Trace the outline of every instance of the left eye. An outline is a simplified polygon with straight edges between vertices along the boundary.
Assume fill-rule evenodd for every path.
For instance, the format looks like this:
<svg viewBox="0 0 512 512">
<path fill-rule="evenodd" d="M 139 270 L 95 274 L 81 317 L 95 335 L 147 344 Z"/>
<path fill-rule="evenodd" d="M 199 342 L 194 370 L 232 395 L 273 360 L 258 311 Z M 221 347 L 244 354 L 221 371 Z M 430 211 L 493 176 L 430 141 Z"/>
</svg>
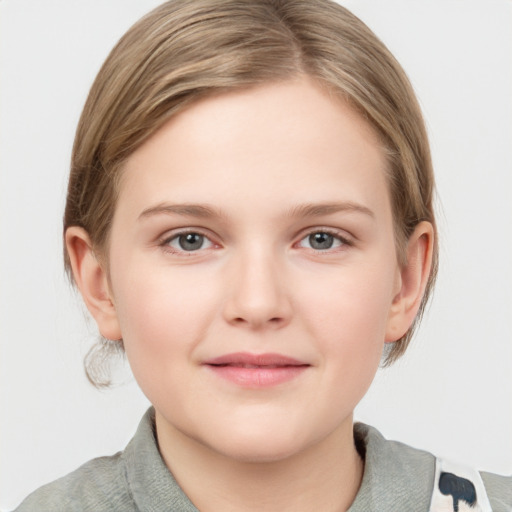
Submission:
<svg viewBox="0 0 512 512">
<path fill-rule="evenodd" d="M 192 232 L 187 233 L 183 233 L 173 237 L 165 244 L 178 251 L 182 251 L 191 252 L 209 248 L 213 245 L 211 241 L 206 237 L 198 233 Z"/>
<path fill-rule="evenodd" d="M 340 247 L 346 243 L 346 241 L 340 237 L 327 232 L 321 231 L 311 233 L 300 241 L 299 244 L 302 247 L 310 248 L 319 251 L 325 251 L 331 249 Z"/>
</svg>

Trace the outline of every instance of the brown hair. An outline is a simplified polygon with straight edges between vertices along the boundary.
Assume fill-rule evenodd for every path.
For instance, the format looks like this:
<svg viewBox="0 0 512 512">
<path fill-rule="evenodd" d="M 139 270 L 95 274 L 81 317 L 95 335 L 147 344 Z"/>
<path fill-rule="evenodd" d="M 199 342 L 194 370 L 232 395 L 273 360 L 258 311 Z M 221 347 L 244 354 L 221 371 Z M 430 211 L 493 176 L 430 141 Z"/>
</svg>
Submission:
<svg viewBox="0 0 512 512">
<path fill-rule="evenodd" d="M 101 68 L 91 89 L 78 125 L 73 150 L 64 224 L 64 231 L 70 226 L 80 226 L 86 229 L 98 254 L 105 253 L 116 202 L 120 172 L 123 162 L 152 134 L 177 112 L 197 99 L 213 93 L 238 89 L 301 75 L 308 75 L 348 102 L 361 114 L 380 136 L 388 159 L 388 181 L 394 218 L 397 253 L 403 263 L 405 243 L 417 224 L 424 220 L 431 222 L 435 229 L 433 206 L 434 181 L 428 140 L 420 109 L 411 86 L 402 68 L 383 44 L 367 26 L 345 8 L 329 0 L 173 0 L 163 4 L 139 20 L 118 42 Z M 385 363 L 390 364 L 403 354 L 430 295 L 436 275 L 438 258 L 437 239 L 435 235 L 432 268 L 419 313 L 409 331 L 388 351 Z M 101 384 L 93 374 L 91 363 L 97 355 L 86 360 L 89 378 L 96 384 Z M 70 272 L 69 256 L 65 253 L 66 270 Z"/>
</svg>

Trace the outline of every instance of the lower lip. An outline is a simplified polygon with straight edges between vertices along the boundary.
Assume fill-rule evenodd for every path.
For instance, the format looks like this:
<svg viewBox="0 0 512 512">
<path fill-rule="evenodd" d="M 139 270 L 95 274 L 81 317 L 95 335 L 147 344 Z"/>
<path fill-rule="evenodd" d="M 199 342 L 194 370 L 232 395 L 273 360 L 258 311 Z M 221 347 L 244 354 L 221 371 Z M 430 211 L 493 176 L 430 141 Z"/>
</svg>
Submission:
<svg viewBox="0 0 512 512">
<path fill-rule="evenodd" d="M 264 367 L 250 368 L 235 366 L 208 365 L 206 366 L 218 376 L 224 379 L 242 387 L 253 388 L 263 388 L 270 387 L 290 381 L 300 376 L 309 367 L 306 365 L 297 365 L 274 367 Z"/>
</svg>

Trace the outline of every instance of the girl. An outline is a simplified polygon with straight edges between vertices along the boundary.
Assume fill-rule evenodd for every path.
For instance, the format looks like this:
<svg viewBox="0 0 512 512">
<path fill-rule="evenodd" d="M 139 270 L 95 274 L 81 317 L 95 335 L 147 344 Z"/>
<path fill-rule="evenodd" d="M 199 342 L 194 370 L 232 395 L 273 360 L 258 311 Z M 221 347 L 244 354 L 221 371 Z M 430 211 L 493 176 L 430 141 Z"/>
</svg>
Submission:
<svg viewBox="0 0 512 512">
<path fill-rule="evenodd" d="M 375 430 L 361 426 L 353 431 L 352 412 L 373 379 L 386 341 L 389 349 L 385 359 L 390 363 L 403 353 L 434 281 L 438 243 L 432 208 L 432 179 L 428 148 L 419 110 L 404 74 L 389 53 L 360 22 L 335 4 L 310 2 L 264 2 L 238 5 L 230 2 L 172 2 L 151 13 L 125 36 L 106 62 L 91 91 L 76 136 L 65 218 L 66 262 L 104 339 L 103 348 L 125 349 L 137 381 L 154 406 L 145 417 L 135 437 L 122 455 L 94 461 L 30 497 L 19 509 L 114 509 L 239 510 L 244 509 L 319 510 L 418 509 L 446 506 L 509 506 L 509 483 L 499 477 L 451 471 L 427 454 L 385 442 Z"/>
</svg>

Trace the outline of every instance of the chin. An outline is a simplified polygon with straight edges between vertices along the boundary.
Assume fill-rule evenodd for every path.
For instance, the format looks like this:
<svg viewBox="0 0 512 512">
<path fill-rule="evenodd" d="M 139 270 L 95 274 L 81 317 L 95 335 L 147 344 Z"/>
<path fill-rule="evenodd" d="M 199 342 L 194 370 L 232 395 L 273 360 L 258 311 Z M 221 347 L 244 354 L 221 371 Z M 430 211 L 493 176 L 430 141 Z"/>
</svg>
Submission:
<svg viewBox="0 0 512 512">
<path fill-rule="evenodd" d="M 230 459 L 243 463 L 255 464 L 272 463 L 286 460 L 301 452 L 303 448 L 294 443 L 289 443 L 285 446 L 274 443 L 264 445 L 264 443 L 257 445 L 248 443 L 240 446 L 238 445 L 219 450 L 221 454 Z"/>
<path fill-rule="evenodd" d="M 312 439 L 308 444 L 307 437 L 291 429 L 281 428 L 264 428 L 260 425 L 254 425 L 253 428 L 247 428 L 242 432 L 231 429 L 225 431 L 222 436 L 219 436 L 207 443 L 210 448 L 228 458 L 246 463 L 270 463 L 285 460 L 305 450 L 310 445 L 315 443 Z"/>
</svg>

